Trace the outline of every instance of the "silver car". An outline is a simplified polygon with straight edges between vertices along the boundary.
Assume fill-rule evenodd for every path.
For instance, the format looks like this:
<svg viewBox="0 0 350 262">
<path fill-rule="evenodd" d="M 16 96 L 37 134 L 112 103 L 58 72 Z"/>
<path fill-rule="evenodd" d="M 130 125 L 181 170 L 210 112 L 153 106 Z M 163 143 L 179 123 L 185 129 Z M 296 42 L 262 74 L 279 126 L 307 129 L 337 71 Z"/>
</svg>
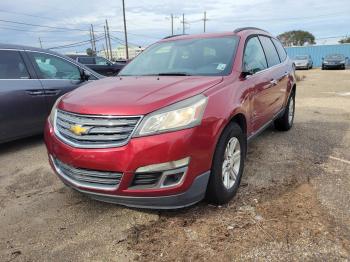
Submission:
<svg viewBox="0 0 350 262">
<path fill-rule="evenodd" d="M 104 77 L 81 64 L 67 57 L 51 51 L 42 49 L 14 45 L 0 44 L 0 143 L 36 134 L 42 133 L 44 126 L 45 120 L 57 98 L 91 80 L 96 80 Z"/>
<path fill-rule="evenodd" d="M 313 65 L 313 61 L 310 55 L 298 55 L 293 59 L 295 66 L 295 68 L 298 69 L 312 69 Z"/>
</svg>

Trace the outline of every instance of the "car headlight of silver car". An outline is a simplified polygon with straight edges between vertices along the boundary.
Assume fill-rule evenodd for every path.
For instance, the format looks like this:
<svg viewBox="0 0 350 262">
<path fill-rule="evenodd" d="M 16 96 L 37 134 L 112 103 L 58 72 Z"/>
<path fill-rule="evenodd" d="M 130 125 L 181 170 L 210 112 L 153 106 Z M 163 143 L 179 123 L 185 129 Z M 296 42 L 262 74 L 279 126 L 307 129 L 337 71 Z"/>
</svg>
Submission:
<svg viewBox="0 0 350 262">
<path fill-rule="evenodd" d="M 344 60 L 339 62 L 342 64 L 345 64 L 347 62 Z"/>
<path fill-rule="evenodd" d="M 145 116 L 135 132 L 133 137 L 137 137 L 150 135 L 179 130 L 189 128 L 196 126 L 200 124 L 202 119 L 207 102 L 207 97 L 201 94 L 196 96 L 195 96 L 176 103 L 156 111 Z"/>
</svg>

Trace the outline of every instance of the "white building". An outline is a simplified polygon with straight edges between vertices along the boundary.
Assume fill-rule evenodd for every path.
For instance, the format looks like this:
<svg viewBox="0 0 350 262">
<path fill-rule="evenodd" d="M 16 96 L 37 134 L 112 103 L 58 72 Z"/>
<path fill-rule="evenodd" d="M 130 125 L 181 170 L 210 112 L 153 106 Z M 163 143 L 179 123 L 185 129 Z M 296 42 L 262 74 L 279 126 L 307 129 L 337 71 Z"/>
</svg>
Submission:
<svg viewBox="0 0 350 262">
<path fill-rule="evenodd" d="M 113 57 L 114 60 L 119 59 L 126 59 L 126 50 L 125 46 L 119 46 L 114 49 L 112 49 L 112 53 Z M 145 49 L 144 47 L 129 46 L 128 50 L 129 52 L 129 59 L 131 59 L 135 57 Z M 106 50 L 102 50 L 97 54 L 100 56 L 111 59 L 111 58 L 107 56 L 107 54 Z"/>
</svg>

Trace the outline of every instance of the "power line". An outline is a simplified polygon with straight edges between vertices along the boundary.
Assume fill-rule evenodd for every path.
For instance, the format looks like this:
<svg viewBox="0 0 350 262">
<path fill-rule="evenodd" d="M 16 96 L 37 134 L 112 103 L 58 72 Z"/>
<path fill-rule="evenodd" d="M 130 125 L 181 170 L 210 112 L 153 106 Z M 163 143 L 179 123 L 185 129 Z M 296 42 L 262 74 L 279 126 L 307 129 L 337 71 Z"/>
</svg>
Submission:
<svg viewBox="0 0 350 262">
<path fill-rule="evenodd" d="M 50 49 L 57 49 L 68 48 L 80 46 L 88 44 L 91 44 L 91 39 L 83 41 L 82 41 L 69 44 L 65 45 L 58 46 L 47 48 Z M 102 36 L 100 36 L 96 38 L 95 39 L 96 42 L 100 41 L 105 38 Z"/>
<path fill-rule="evenodd" d="M 64 31 L 74 31 L 87 32 L 90 30 L 88 29 L 84 30 L 86 29 L 72 28 L 62 27 L 50 26 L 34 24 L 7 20 L 0 19 L 0 22 L 16 24 L 30 26 L 45 28 L 58 29 Z M 156 39 L 160 39 L 158 38 L 149 36 L 141 34 L 131 33 L 129 32 L 128 34 L 132 35 L 139 36 L 147 38 Z M 110 32 L 124 33 L 124 31 L 118 30 L 110 30 Z M 95 32 L 103 33 L 103 31 L 95 30 Z M 18 29 L 17 31 L 19 31 Z"/>
<path fill-rule="evenodd" d="M 44 19 L 51 20 L 53 19 L 49 17 L 47 17 L 41 16 L 29 14 L 17 12 L 11 11 L 0 9 L 0 12 L 3 13 L 15 14 L 25 16 L 31 17 Z"/>
<path fill-rule="evenodd" d="M 62 27 L 48 26 L 35 24 L 19 22 L 15 21 L 6 20 L 0 19 L 0 22 L 10 23 L 24 25 L 30 26 L 34 26 L 38 27 L 47 28 L 56 29 L 65 30 L 70 31 L 68 30 L 77 31 L 84 31 L 84 32 L 88 31 L 88 29 L 84 30 L 85 29 L 71 28 Z"/>
<path fill-rule="evenodd" d="M 18 31 L 32 33 L 65 33 L 68 31 L 56 30 L 29 30 L 25 28 L 18 27 L 14 27 L 4 26 L 0 25 L 0 28 L 5 30 L 14 31 Z"/>
</svg>

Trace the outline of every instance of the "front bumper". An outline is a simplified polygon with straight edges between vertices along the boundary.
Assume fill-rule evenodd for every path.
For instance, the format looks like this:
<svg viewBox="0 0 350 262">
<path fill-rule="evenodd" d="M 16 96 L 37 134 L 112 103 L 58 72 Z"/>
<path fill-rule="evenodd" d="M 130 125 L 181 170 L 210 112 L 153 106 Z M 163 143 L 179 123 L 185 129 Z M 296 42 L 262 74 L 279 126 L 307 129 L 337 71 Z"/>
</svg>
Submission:
<svg viewBox="0 0 350 262">
<path fill-rule="evenodd" d="M 209 180 L 210 172 L 208 171 L 196 177 L 188 190 L 182 193 L 167 196 L 151 197 L 141 197 L 123 196 L 111 195 L 82 190 L 71 185 L 67 183 L 62 179 L 65 184 L 70 187 L 79 192 L 84 194 L 93 199 L 98 201 L 122 205 L 130 207 L 153 209 L 176 209 L 185 207 L 190 206 L 202 200 L 205 196 L 208 180 Z"/>
<path fill-rule="evenodd" d="M 93 149 L 85 149 L 72 147 L 64 143 L 55 136 L 52 126 L 48 121 L 45 130 L 45 141 L 50 159 L 50 163 L 55 172 L 62 181 L 70 187 L 89 196 L 94 199 L 135 207 L 164 209 L 175 208 L 179 208 L 194 204 L 204 198 L 210 172 L 212 157 L 215 146 L 215 137 L 212 137 L 212 133 L 208 132 L 208 126 L 205 127 L 205 132 L 201 126 L 194 128 L 152 136 L 136 138 L 131 139 L 127 145 L 113 148 Z M 135 176 L 135 171 L 140 167 L 182 159 L 190 156 L 190 162 L 188 166 L 183 180 L 180 184 L 164 188 L 136 188 L 131 186 Z M 51 157 L 58 159 L 64 163 L 73 167 L 91 170 L 122 173 L 122 179 L 116 188 L 89 187 L 78 183 L 74 183 L 61 174 L 56 168 Z"/>
<path fill-rule="evenodd" d="M 295 68 L 298 69 L 308 69 L 309 67 L 309 65 L 307 64 L 305 65 L 296 65 Z"/>
<path fill-rule="evenodd" d="M 345 68 L 345 64 L 323 64 L 322 67 L 325 68 L 333 69 L 334 68 Z"/>
</svg>

